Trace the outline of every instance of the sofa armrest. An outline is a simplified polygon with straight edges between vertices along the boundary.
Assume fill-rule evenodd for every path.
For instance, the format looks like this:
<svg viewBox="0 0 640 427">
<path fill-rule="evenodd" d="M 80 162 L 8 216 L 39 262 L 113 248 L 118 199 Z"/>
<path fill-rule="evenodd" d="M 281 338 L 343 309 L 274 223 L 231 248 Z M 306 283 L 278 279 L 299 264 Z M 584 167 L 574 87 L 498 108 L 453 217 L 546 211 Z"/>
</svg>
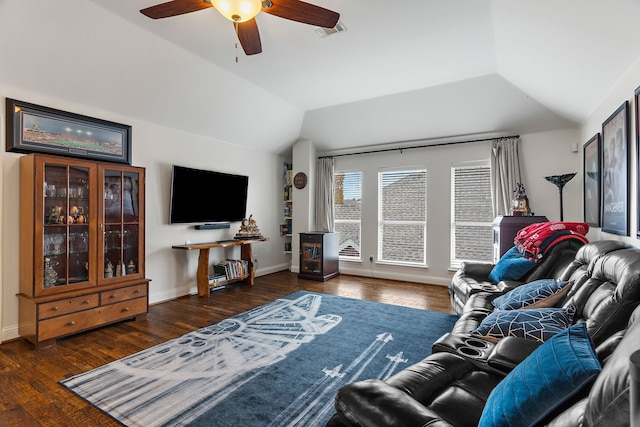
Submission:
<svg viewBox="0 0 640 427">
<path fill-rule="evenodd" d="M 460 268 L 461 273 L 467 276 L 469 276 L 481 281 L 488 281 L 488 277 L 492 270 L 495 265 L 487 263 L 471 262 L 462 262 Z"/>
<path fill-rule="evenodd" d="M 339 417 L 346 425 L 361 426 L 412 426 L 447 427 L 451 425 L 440 418 L 434 413 L 404 392 L 380 380 L 364 380 L 346 385 L 338 391 L 335 402 L 335 406 Z"/>
<path fill-rule="evenodd" d="M 503 280 L 505 281 L 500 281 L 496 286 L 496 291 L 504 294 L 524 284 L 525 283 L 521 281 L 511 280 Z"/>
<path fill-rule="evenodd" d="M 497 343 L 488 357 L 487 362 L 489 366 L 507 373 L 514 369 L 516 366 L 532 353 L 535 349 L 539 347 L 541 343 L 534 340 L 510 336 L 502 339 Z"/>
</svg>

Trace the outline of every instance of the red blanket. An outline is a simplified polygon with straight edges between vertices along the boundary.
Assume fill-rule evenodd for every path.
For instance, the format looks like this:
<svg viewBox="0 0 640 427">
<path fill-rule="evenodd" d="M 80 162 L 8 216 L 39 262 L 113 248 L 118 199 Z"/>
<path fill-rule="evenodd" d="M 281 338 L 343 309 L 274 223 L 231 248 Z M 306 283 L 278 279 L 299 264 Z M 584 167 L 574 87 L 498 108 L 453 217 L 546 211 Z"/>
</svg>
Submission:
<svg viewBox="0 0 640 427">
<path fill-rule="evenodd" d="M 542 258 L 548 250 L 561 241 L 569 239 L 576 239 L 588 244 L 588 240 L 585 236 L 589 229 L 588 224 L 581 222 L 544 222 L 532 224 L 520 230 L 516 235 L 514 242 L 523 257 L 536 261 Z"/>
</svg>

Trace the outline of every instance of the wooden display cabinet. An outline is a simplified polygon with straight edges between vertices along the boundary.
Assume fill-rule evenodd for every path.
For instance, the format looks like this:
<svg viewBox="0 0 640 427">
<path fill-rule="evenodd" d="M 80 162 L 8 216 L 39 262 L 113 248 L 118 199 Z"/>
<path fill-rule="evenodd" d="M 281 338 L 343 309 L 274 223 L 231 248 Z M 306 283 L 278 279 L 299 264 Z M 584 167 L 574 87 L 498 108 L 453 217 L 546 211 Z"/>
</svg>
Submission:
<svg viewBox="0 0 640 427">
<path fill-rule="evenodd" d="M 314 232 L 300 233 L 300 271 L 298 277 L 308 279 L 324 281 L 339 275 L 338 233 Z"/>
<path fill-rule="evenodd" d="M 57 338 L 148 313 L 148 281 L 144 274 L 144 168 L 37 154 L 22 156 L 20 166 L 20 254 L 19 333 L 39 348 L 54 344 Z"/>
</svg>

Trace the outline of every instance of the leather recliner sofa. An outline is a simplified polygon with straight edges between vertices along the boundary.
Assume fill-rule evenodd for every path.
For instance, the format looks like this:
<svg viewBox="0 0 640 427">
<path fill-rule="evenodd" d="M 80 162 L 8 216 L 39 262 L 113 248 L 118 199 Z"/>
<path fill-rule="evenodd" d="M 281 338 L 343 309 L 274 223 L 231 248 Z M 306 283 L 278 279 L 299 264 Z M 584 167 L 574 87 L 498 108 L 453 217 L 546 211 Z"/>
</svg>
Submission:
<svg viewBox="0 0 640 427">
<path fill-rule="evenodd" d="M 583 245 L 582 241 L 569 239 L 561 242 L 556 245 L 538 262 L 536 266 L 516 280 L 495 283 L 488 278 L 495 265 L 487 263 L 473 262 L 464 262 L 455 274 L 449 287 L 452 308 L 460 315 L 466 303 L 476 292 L 503 292 L 521 284 L 544 278 L 555 278 L 564 272 L 566 268 L 574 259 L 577 252 Z"/>
<path fill-rule="evenodd" d="M 588 292 L 592 292 L 607 279 L 609 274 L 614 283 L 619 283 L 619 278 L 613 277 L 616 267 L 604 267 L 604 259 L 608 259 L 610 263 L 619 258 L 620 252 L 613 258 L 605 256 L 618 251 L 628 249 L 633 252 L 637 249 L 632 249 L 627 244 L 617 241 L 605 240 L 590 243 L 581 247 L 571 260 L 556 261 L 556 268 L 562 265 L 562 269 L 546 277 L 562 281 L 576 282 L 562 302 L 568 301 L 571 296 L 575 294 L 585 281 L 592 279 L 588 287 L 581 291 L 583 295 L 577 303 L 578 313 L 574 316 L 579 319 L 582 315 L 583 300 Z M 509 291 L 522 284 L 519 280 L 517 283 L 507 282 L 500 282 L 491 290 L 483 290 L 472 293 L 458 314 L 460 318 L 450 332 L 455 335 L 466 335 L 481 324 L 483 319 L 495 309 L 492 302 L 496 297 Z M 594 268 L 600 270 L 610 268 L 614 271 L 597 273 L 593 279 Z M 452 281 L 462 280 L 463 275 L 456 273 Z M 622 323 L 627 320 L 621 315 Z M 619 323 L 616 328 L 622 327 Z M 594 325 L 594 320 L 589 323 Z"/>
<path fill-rule="evenodd" d="M 384 380 L 363 380 L 345 386 L 338 392 L 335 402 L 336 413 L 329 422 L 329 426 L 471 426 L 477 425 L 491 391 L 540 344 L 532 340 L 510 336 L 495 343 L 471 336 L 468 331 L 447 335 L 433 345 L 433 353 L 423 360 Z M 571 304 L 577 307 L 573 323 L 584 323 L 595 345 L 598 358 L 604 367 L 593 383 L 547 416 L 542 424 L 557 426 L 603 426 L 607 425 L 623 426 L 629 424 L 629 356 L 640 349 L 640 309 L 636 309 L 640 300 L 640 250 L 615 242 L 591 242 L 579 250 L 574 259 L 560 276 L 570 282 L 571 289 L 556 305 L 560 307 Z M 483 292 L 483 300 L 489 301 L 500 293 Z"/>
</svg>

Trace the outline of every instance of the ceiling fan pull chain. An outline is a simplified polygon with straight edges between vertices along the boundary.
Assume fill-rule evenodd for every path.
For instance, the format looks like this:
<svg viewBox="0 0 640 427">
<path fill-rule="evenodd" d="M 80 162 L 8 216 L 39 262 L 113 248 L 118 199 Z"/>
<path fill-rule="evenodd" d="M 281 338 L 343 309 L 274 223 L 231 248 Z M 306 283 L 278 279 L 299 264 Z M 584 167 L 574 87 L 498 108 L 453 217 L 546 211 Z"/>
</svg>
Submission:
<svg viewBox="0 0 640 427">
<path fill-rule="evenodd" d="M 239 40 L 238 31 L 238 23 L 236 20 L 234 23 L 234 27 L 236 35 L 235 48 L 235 62 L 238 63 L 238 38 Z"/>
</svg>

